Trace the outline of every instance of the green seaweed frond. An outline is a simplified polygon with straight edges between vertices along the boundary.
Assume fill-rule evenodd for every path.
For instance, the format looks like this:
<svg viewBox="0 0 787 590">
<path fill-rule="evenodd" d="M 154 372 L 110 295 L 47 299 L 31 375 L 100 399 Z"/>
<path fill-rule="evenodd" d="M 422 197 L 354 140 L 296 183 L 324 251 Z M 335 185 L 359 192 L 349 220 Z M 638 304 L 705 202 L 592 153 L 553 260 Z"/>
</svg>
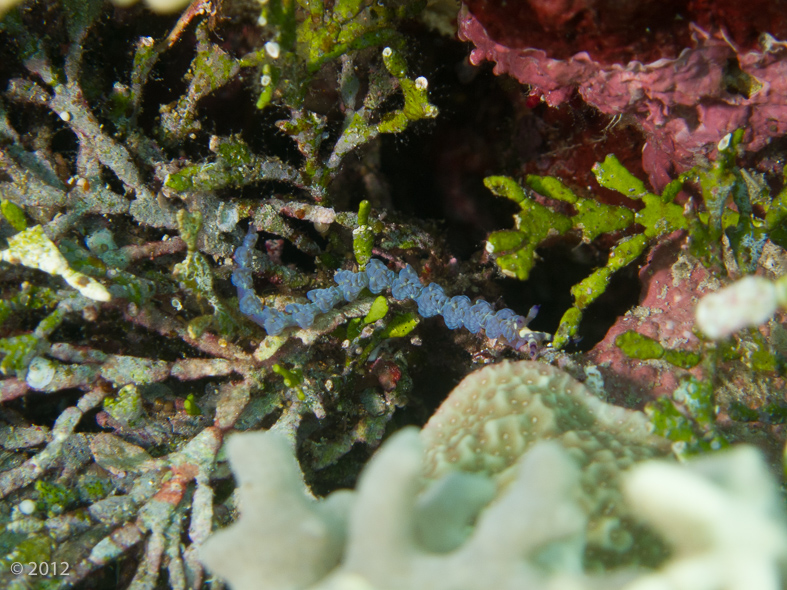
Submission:
<svg viewBox="0 0 787 590">
<path fill-rule="evenodd" d="M 660 195 L 652 193 L 611 154 L 592 168 L 599 185 L 643 204 L 638 210 L 604 204 L 595 199 L 578 196 L 558 178 L 527 175 L 523 187 L 511 178 L 497 176 L 485 178 L 485 184 L 494 194 L 514 201 L 522 209 L 514 217 L 514 229 L 498 230 L 488 236 L 487 249 L 504 275 L 526 280 L 536 260 L 536 250 L 552 238 L 570 233 L 578 234 L 584 242 L 590 242 L 602 235 L 625 232 L 611 249 L 606 265 L 595 270 L 571 289 L 575 304 L 564 313 L 555 336 L 554 347 L 561 348 L 576 338 L 584 310 L 605 291 L 613 274 L 638 258 L 651 245 L 678 230 L 688 231 L 690 251 L 715 273 L 753 273 L 768 237 L 781 246 L 787 243 L 782 222 L 787 214 L 784 190 L 771 199 L 765 184 L 753 174 L 738 167 L 734 159 L 744 131 L 739 130 L 720 141 L 718 158 L 708 165 L 696 166 L 668 184 Z M 675 202 L 676 195 L 691 185 L 698 186 L 700 200 L 684 206 Z M 736 268 L 726 268 L 723 255 L 723 237 L 729 241 Z M 753 203 L 760 205 L 766 213 L 764 219 L 755 215 Z M 536 194 L 546 199 L 546 204 L 536 198 Z"/>
</svg>

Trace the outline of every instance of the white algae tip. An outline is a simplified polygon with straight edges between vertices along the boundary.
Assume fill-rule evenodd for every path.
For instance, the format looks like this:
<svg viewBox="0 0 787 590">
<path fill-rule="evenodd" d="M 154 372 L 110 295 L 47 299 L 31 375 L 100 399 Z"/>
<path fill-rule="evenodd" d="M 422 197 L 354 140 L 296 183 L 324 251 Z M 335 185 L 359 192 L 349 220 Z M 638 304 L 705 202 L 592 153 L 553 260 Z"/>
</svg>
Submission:
<svg viewBox="0 0 787 590">
<path fill-rule="evenodd" d="M 56 371 L 55 364 L 51 361 L 42 357 L 35 357 L 30 363 L 25 380 L 28 385 L 33 389 L 38 390 L 42 390 L 48 386 L 54 378 Z"/>
<path fill-rule="evenodd" d="M 268 41 L 264 46 L 266 52 L 271 58 L 276 59 L 280 56 L 280 47 L 278 43 L 272 41 Z"/>
<path fill-rule="evenodd" d="M 25 515 L 32 515 L 36 510 L 36 502 L 30 499 L 22 500 L 18 505 L 19 512 Z"/>
</svg>

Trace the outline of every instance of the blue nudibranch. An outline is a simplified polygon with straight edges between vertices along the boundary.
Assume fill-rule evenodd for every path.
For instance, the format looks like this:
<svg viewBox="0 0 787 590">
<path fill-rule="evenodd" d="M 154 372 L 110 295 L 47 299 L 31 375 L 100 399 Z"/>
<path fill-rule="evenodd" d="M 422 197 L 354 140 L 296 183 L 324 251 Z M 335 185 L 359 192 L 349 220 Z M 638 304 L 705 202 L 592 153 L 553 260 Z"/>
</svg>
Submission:
<svg viewBox="0 0 787 590">
<path fill-rule="evenodd" d="M 461 295 L 448 298 L 440 285 L 433 283 L 424 286 L 412 266 L 408 264 L 397 274 L 378 259 L 372 259 L 367 263 L 365 271 L 355 273 L 347 270 L 337 271 L 334 276 L 336 286 L 308 291 L 306 296 L 311 303 L 289 303 L 283 312 L 263 305 L 253 290 L 250 266 L 251 252 L 257 240 L 257 234 L 251 226 L 249 231 L 233 256 L 237 266 L 233 272 L 232 282 L 237 288 L 240 311 L 266 330 L 269 335 L 277 335 L 287 328 L 296 325 L 302 329 L 310 328 L 317 315 L 331 310 L 342 301 L 350 302 L 356 299 L 365 287 L 375 294 L 390 289 L 392 298 L 400 301 L 410 299 L 417 303 L 419 314 L 426 318 L 441 314 L 449 330 L 464 327 L 474 334 L 484 329 L 489 339 L 503 339 L 512 347 L 536 355 L 540 343 L 549 338 L 548 334 L 530 331 L 526 325 L 536 315 L 537 307 L 532 308 L 526 318 L 507 308 L 495 312 L 491 304 L 480 299 L 473 303 L 467 296 Z"/>
</svg>

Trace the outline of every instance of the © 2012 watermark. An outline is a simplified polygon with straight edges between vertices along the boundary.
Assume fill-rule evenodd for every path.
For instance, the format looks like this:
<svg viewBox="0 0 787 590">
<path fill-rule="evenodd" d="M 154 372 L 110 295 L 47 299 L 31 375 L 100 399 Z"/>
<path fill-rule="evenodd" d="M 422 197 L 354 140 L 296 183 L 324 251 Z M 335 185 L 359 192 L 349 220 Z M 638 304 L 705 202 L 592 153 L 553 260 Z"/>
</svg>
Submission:
<svg viewBox="0 0 787 590">
<path fill-rule="evenodd" d="M 10 566 L 10 572 L 16 576 L 22 576 L 61 577 L 70 576 L 70 564 L 64 561 L 58 562 L 29 562 L 25 563 L 17 562 L 13 562 Z"/>
</svg>

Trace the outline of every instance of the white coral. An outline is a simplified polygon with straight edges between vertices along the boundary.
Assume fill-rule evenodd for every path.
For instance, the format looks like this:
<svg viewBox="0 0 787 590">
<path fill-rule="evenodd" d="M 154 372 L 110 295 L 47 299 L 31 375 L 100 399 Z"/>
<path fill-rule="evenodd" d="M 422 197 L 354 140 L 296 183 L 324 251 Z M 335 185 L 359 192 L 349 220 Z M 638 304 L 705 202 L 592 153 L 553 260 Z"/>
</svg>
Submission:
<svg viewBox="0 0 787 590">
<path fill-rule="evenodd" d="M 469 516 L 449 510 L 435 511 L 441 515 L 429 521 L 424 518 L 424 505 L 418 502 L 419 480 L 423 467 L 423 448 L 416 431 L 409 429 L 393 436 L 370 464 L 359 483 L 356 500 L 350 515 L 347 550 L 341 565 L 325 582 L 316 586 L 321 590 L 338 590 L 353 586 L 388 590 L 423 589 L 511 590 L 547 588 L 551 573 L 537 562 L 540 556 L 566 573 L 580 574 L 581 538 L 585 517 L 571 497 L 578 483 L 578 470 L 562 449 L 554 443 L 544 443 L 535 447 L 521 459 L 517 478 L 504 495 L 480 514 L 470 536 L 455 549 L 442 553 L 428 552 L 419 540 L 418 529 L 456 530 L 456 521 Z M 468 481 L 453 500 L 459 500 L 462 495 L 474 496 L 477 486 Z M 448 494 L 432 500 L 448 502 Z"/>
<path fill-rule="evenodd" d="M 740 447 L 731 451 L 698 459 L 683 466 L 664 462 L 648 462 L 635 467 L 625 479 L 623 488 L 627 500 L 638 515 L 649 522 L 671 545 L 676 555 L 658 573 L 643 577 L 625 590 L 778 590 L 783 587 L 785 559 L 787 555 L 787 531 L 781 510 L 779 493 L 758 451 L 750 447 Z"/>
<path fill-rule="evenodd" d="M 494 493 L 489 480 L 478 474 L 451 474 L 423 493 L 424 452 L 416 430 L 408 428 L 390 438 L 365 468 L 356 492 L 338 492 L 321 501 L 309 498 L 293 455 L 277 433 L 236 434 L 229 442 L 229 457 L 239 481 L 240 520 L 229 528 L 214 534 L 202 548 L 202 559 L 212 571 L 228 580 L 234 590 L 487 590 L 594 590 L 777 590 L 784 587 L 787 538 L 778 492 L 758 451 L 746 446 L 681 465 L 660 460 L 640 464 L 623 477 L 624 493 L 635 515 L 651 524 L 673 548 L 673 557 L 656 572 L 619 571 L 590 576 L 581 571 L 585 518 L 576 501 L 580 473 L 568 454 L 554 442 L 538 443 L 520 459 L 516 477 L 499 498 L 487 503 Z"/>
<path fill-rule="evenodd" d="M 201 550 L 204 563 L 215 573 L 227 579 L 235 590 L 776 590 L 786 587 L 787 535 L 779 492 L 758 450 L 743 446 L 681 465 L 669 460 L 643 460 L 657 453 L 660 442 L 646 432 L 643 415 L 602 404 L 559 370 L 527 362 L 505 364 L 479 371 L 456 388 L 420 435 L 415 429 L 405 429 L 389 438 L 363 471 L 356 492 L 335 492 L 322 501 L 310 498 L 291 449 L 273 432 L 237 434 L 228 441 L 228 455 L 239 484 L 237 495 L 241 517 L 234 525 L 213 535 Z M 589 575 L 581 567 L 592 549 L 600 516 L 618 515 L 647 525 L 625 526 L 632 541 L 620 549 L 621 563 L 637 563 L 637 557 L 660 547 L 657 532 L 673 553 L 658 570 L 644 571 L 625 568 Z M 653 453 L 623 451 L 653 445 Z"/>
<path fill-rule="evenodd" d="M 755 327 L 766 322 L 775 314 L 780 304 L 785 306 L 785 291 L 787 287 L 784 280 L 775 283 L 765 278 L 757 276 L 748 276 L 716 292 L 704 296 L 697 305 L 695 313 L 697 326 L 711 339 L 719 339 L 724 338 L 746 327 Z"/>
<path fill-rule="evenodd" d="M 276 433 L 234 435 L 229 444 L 229 457 L 239 480 L 241 518 L 236 524 L 213 535 L 200 552 L 207 567 L 228 580 L 234 590 L 310 588 L 316 590 L 478 589 L 545 589 L 553 587 L 559 569 L 559 579 L 572 584 L 579 582 L 585 517 L 572 498 L 578 484 L 578 470 L 566 453 L 555 443 L 540 443 L 522 458 L 518 476 L 497 501 L 477 515 L 490 494 L 489 481 L 479 475 L 462 474 L 436 494 L 419 495 L 424 460 L 422 444 L 415 429 L 406 429 L 393 436 L 374 457 L 362 475 L 349 514 L 346 548 L 343 539 L 337 503 L 345 505 L 349 493 L 333 494 L 321 502 L 308 499 L 294 459 Z M 434 552 L 434 543 L 453 548 Z M 333 565 L 338 565 L 327 577 L 321 579 Z"/>
<path fill-rule="evenodd" d="M 293 590 L 307 587 L 321 579 L 339 562 L 344 542 L 344 527 L 350 492 L 340 492 L 321 502 L 316 502 L 307 495 L 296 460 L 284 439 L 275 433 L 259 432 L 232 436 L 228 442 L 227 452 L 238 482 L 237 498 L 242 517 L 232 526 L 213 534 L 202 548 L 201 557 L 208 568 L 227 580 L 235 590 Z"/>
</svg>

